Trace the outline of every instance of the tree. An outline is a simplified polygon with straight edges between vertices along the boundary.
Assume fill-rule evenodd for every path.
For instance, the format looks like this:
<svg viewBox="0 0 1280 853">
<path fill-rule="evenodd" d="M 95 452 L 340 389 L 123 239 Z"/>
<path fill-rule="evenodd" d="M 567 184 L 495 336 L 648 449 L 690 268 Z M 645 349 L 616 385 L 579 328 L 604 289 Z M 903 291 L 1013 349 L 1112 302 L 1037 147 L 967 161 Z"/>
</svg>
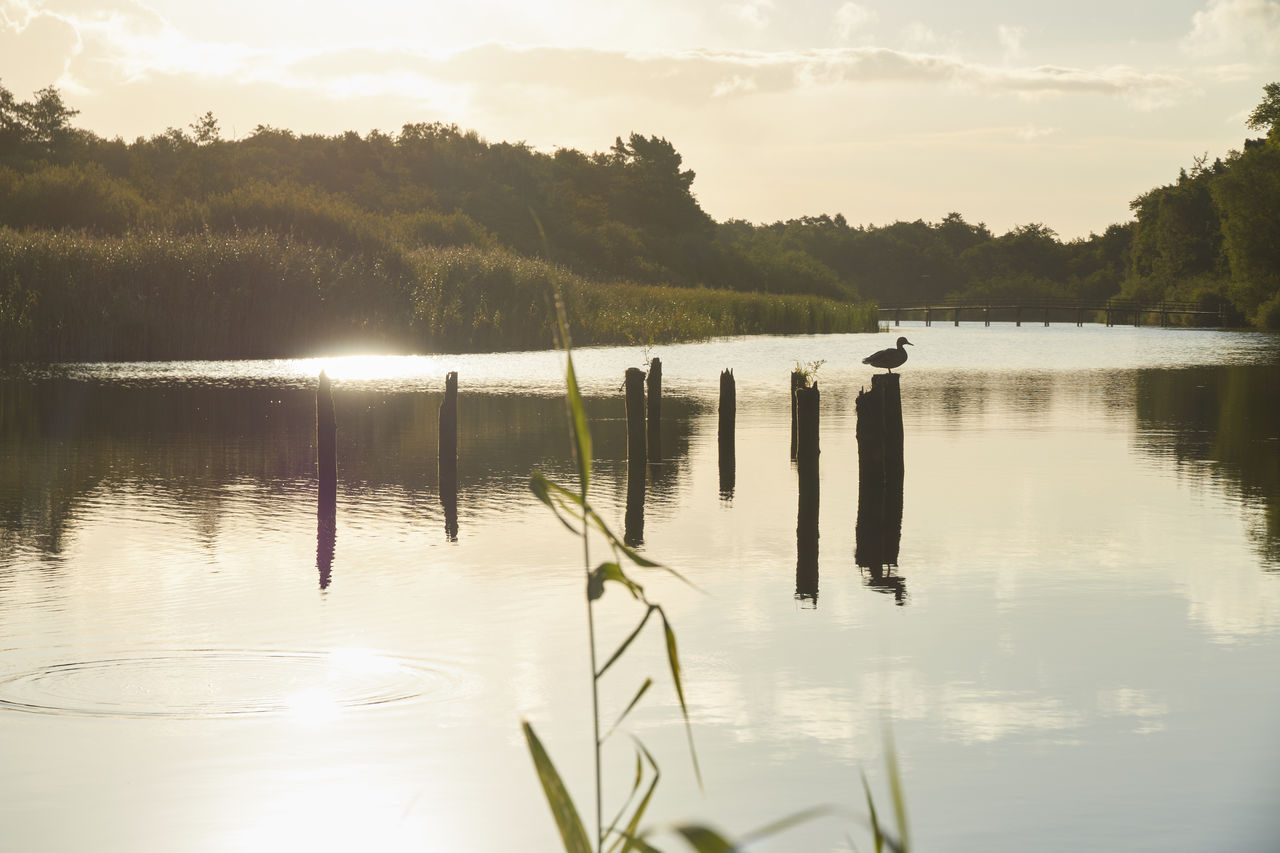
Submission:
<svg viewBox="0 0 1280 853">
<path fill-rule="evenodd" d="M 1269 136 L 1280 136 L 1280 82 L 1272 82 L 1264 86 L 1264 100 L 1251 112 L 1246 121 L 1246 125 L 1251 129 L 1256 131 L 1267 132 Z"/>
<path fill-rule="evenodd" d="M 73 133 L 69 120 L 80 112 L 66 106 L 57 88 L 50 86 L 35 92 L 35 100 L 17 105 L 18 117 L 28 132 L 30 139 L 50 152 Z"/>
<path fill-rule="evenodd" d="M 218 122 L 211 111 L 207 112 L 190 125 L 193 132 L 196 143 L 200 145 L 208 145 L 220 140 L 220 131 Z"/>
</svg>

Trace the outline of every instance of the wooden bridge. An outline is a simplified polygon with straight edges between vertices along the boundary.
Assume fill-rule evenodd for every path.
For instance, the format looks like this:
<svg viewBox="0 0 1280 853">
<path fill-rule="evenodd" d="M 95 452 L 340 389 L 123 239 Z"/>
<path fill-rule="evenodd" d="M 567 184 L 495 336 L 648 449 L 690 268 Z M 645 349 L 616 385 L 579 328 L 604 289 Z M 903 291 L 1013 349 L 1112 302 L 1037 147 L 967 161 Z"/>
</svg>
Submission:
<svg viewBox="0 0 1280 853">
<path fill-rule="evenodd" d="M 1172 316 L 1199 317 L 1198 325 L 1226 326 L 1226 318 L 1222 308 L 1209 308 L 1196 302 L 1166 302 L 1149 303 L 1132 300 L 1080 300 L 1065 298 L 1042 298 L 1038 299 L 954 299 L 935 302 L 891 302 L 878 304 L 879 319 L 899 325 L 903 318 L 921 317 L 929 327 L 935 318 L 942 319 L 948 316 L 957 327 L 963 314 L 970 315 L 975 321 L 980 316 L 985 325 L 990 325 L 993 312 L 1013 320 L 1020 327 L 1024 318 L 1042 319 L 1044 325 L 1049 326 L 1052 317 L 1063 323 L 1064 317 L 1073 319 L 1077 327 L 1102 315 L 1107 326 L 1124 325 L 1142 326 L 1144 322 L 1170 327 Z"/>
</svg>

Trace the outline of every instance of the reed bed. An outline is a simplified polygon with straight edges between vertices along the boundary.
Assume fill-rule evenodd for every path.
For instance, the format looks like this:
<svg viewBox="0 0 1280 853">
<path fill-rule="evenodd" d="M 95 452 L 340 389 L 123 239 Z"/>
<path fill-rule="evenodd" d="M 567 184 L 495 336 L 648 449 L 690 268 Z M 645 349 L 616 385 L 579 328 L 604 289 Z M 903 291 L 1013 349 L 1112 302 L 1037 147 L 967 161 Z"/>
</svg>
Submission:
<svg viewBox="0 0 1280 853">
<path fill-rule="evenodd" d="M 398 240 L 379 241 L 369 223 L 356 223 L 343 242 L 359 244 L 357 251 L 318 245 L 310 232 L 327 227 L 329 219 L 298 217 L 293 234 L 241 229 L 242 218 L 192 233 L 153 231 L 99 236 L 82 231 L 0 229 L 0 361 L 130 360 L 289 357 L 361 348 L 389 352 L 509 350 L 552 346 L 555 323 L 551 283 L 558 277 L 573 313 L 573 338 L 581 344 L 654 343 L 743 334 L 840 332 L 875 329 L 875 307 L 818 297 L 592 281 L 545 261 L 493 247 L 437 247 L 408 251 Z"/>
</svg>

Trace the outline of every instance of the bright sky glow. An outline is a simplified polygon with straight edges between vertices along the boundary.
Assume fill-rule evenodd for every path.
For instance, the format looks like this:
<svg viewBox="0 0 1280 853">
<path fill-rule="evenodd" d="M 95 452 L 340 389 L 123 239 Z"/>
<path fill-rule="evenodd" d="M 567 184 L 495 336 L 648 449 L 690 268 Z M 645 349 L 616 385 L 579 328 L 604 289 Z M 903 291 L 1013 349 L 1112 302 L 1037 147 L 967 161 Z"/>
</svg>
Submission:
<svg viewBox="0 0 1280 853">
<path fill-rule="evenodd" d="M 599 152 L 632 130 L 669 138 L 697 175 L 693 190 L 712 217 L 768 221 L 840 211 L 854 224 L 883 224 L 898 219 L 938 220 L 953 210 L 1000 233 L 1015 225 L 1042 221 L 1069 239 L 1129 218 L 1128 203 L 1141 192 L 1172 180 L 1199 155 L 1222 156 L 1249 135 L 1242 122 L 1268 83 L 1280 77 L 1280 0 L 1087 0 L 1050 6 L 987 0 L 958 4 L 941 0 L 798 0 L 628 0 L 604 4 L 575 0 L 531 4 L 481 0 L 464 3 L 308 0 L 229 0 L 216 4 L 165 0 L 0 0 L 0 82 L 21 98 L 50 83 L 60 86 L 80 125 L 106 136 L 147 137 L 214 111 L 226 137 L 243 136 L 259 123 L 306 133 L 396 131 L 406 122 L 441 121 L 477 131 L 491 141 L 522 141 L 547 152 L 559 146 Z"/>
</svg>

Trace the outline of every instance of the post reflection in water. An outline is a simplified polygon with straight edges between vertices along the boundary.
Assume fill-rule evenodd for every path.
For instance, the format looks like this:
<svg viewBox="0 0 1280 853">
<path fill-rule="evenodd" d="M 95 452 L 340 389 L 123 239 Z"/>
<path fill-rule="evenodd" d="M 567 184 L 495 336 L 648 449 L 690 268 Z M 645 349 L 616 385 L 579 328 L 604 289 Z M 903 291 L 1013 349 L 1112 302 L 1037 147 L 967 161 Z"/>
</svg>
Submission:
<svg viewBox="0 0 1280 853">
<path fill-rule="evenodd" d="M 452 488 L 447 488 L 442 484 L 440 498 L 444 513 L 446 539 L 451 542 L 457 542 L 459 529 L 457 511 L 457 493 L 456 482 Z"/>
<path fill-rule="evenodd" d="M 646 463 L 634 464 L 629 463 L 627 470 L 627 492 L 624 525 L 624 543 L 634 547 L 644 543 L 644 508 L 646 484 Z"/>
<path fill-rule="evenodd" d="M 900 469 L 883 479 L 860 477 L 859 498 L 856 526 L 855 561 L 858 566 L 867 570 L 864 576 L 867 586 L 880 592 L 892 593 L 897 604 L 904 605 L 906 597 L 905 579 L 895 573 L 898 564 L 903 508 L 903 475 Z"/>
<path fill-rule="evenodd" d="M 718 419 L 719 490 L 721 499 L 727 502 L 732 500 L 736 481 L 736 383 L 731 369 L 726 369 L 721 373 Z"/>
<path fill-rule="evenodd" d="M 333 559 L 335 555 L 336 537 L 336 489 L 326 488 L 323 484 L 319 491 L 317 506 L 317 569 L 319 577 L 319 586 L 321 590 L 327 589 L 330 584 Z"/>
<path fill-rule="evenodd" d="M 819 581 L 818 545 L 819 537 L 819 481 L 815 465 L 812 471 L 806 471 L 804 467 L 800 469 L 797 527 L 796 599 L 802 601 L 810 601 L 816 609 Z"/>
</svg>

